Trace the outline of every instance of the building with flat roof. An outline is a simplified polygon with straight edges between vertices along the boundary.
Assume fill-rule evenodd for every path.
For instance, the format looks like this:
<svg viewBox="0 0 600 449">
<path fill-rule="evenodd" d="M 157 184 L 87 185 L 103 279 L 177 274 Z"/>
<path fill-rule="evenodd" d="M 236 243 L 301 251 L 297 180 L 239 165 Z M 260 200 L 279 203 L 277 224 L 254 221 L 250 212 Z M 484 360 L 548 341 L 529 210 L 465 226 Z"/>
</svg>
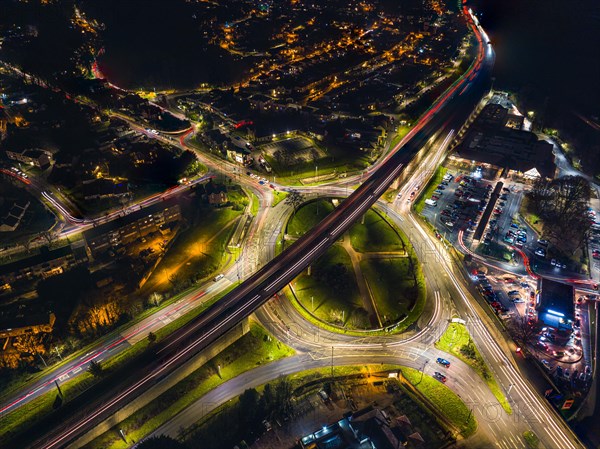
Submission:
<svg viewBox="0 0 600 449">
<path fill-rule="evenodd" d="M 538 139 L 536 134 L 520 129 L 521 118 L 510 114 L 508 109 L 496 104 L 488 104 L 484 108 L 450 158 L 457 161 L 486 165 L 503 171 L 505 175 L 515 174 L 527 178 L 534 179 L 540 177 L 554 179 L 556 172 L 556 166 L 554 162 L 553 148 L 550 143 Z"/>
<path fill-rule="evenodd" d="M 153 232 L 162 231 L 167 224 L 179 221 L 181 218 L 181 210 L 176 198 L 172 198 L 152 205 L 104 224 L 100 225 L 88 230 L 83 233 L 84 238 L 91 255 L 95 257 L 115 247 L 122 245 L 126 245 Z"/>
<path fill-rule="evenodd" d="M 574 286 L 544 278 L 540 278 L 538 282 L 538 293 L 536 297 L 536 307 L 539 319 L 545 324 L 560 330 L 560 329 L 571 330 L 575 319 L 574 298 Z"/>
</svg>

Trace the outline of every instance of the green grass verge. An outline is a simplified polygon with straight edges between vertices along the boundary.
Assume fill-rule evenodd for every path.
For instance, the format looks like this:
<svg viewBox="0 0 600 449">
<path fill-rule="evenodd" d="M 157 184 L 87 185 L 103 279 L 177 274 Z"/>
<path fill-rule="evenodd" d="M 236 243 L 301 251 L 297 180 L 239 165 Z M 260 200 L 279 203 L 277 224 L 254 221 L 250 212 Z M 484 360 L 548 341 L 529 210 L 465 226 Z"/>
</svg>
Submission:
<svg viewBox="0 0 600 449">
<path fill-rule="evenodd" d="M 536 214 L 530 210 L 528 197 L 524 196 L 520 205 L 519 213 L 531 228 L 533 228 L 540 236 L 543 235 L 543 230 L 544 224 L 542 219 Z"/>
<path fill-rule="evenodd" d="M 532 431 L 526 431 L 522 434 L 525 440 L 528 447 L 528 448 L 533 449 L 537 449 L 539 446 L 540 441 L 536 434 Z"/>
<path fill-rule="evenodd" d="M 310 201 L 299 207 L 295 214 L 293 214 L 286 227 L 286 233 L 292 237 L 299 237 L 303 235 L 315 226 L 332 211 L 334 210 L 334 206 L 330 199 L 318 199 L 313 201 Z"/>
<path fill-rule="evenodd" d="M 403 377 L 428 399 L 433 406 L 448 420 L 461 431 L 461 434 L 466 438 L 474 434 L 477 429 L 477 421 L 469 409 L 459 397 L 455 393 L 442 383 L 430 376 L 424 375 L 418 370 L 402 366 L 401 370 Z"/>
<path fill-rule="evenodd" d="M 251 323 L 250 332 L 241 338 L 187 377 L 110 430 L 87 444 L 83 448 L 124 449 L 130 446 L 120 438 L 118 429 L 122 429 L 127 435 L 129 440 L 139 440 L 170 420 L 175 415 L 199 399 L 211 390 L 225 382 L 253 368 L 294 354 L 293 350 L 269 335 L 262 327 L 255 323 Z"/>
<path fill-rule="evenodd" d="M 436 169 L 436 171 L 434 175 L 429 182 L 424 190 L 422 190 L 421 194 L 418 198 L 414 204 L 414 210 L 420 214 L 425 206 L 425 200 L 431 197 L 439 184 L 442 182 L 443 178 L 447 171 L 447 168 L 441 166 Z"/>
<path fill-rule="evenodd" d="M 407 135 L 410 130 L 412 128 L 406 125 L 400 125 L 399 127 L 398 125 L 398 130 L 392 139 L 390 146 L 391 150 L 392 149 Z"/>
<path fill-rule="evenodd" d="M 379 252 L 384 251 L 388 252 L 403 251 L 405 246 L 404 242 L 395 228 L 388 223 L 381 214 L 374 210 L 370 209 L 363 218 L 352 226 L 349 231 L 352 246 L 356 251 L 365 253 L 368 252 Z"/>
<path fill-rule="evenodd" d="M 473 342 L 467 328 L 462 323 L 450 323 L 445 332 L 434 346 L 439 349 L 455 356 L 463 361 L 473 368 L 484 381 L 503 408 L 508 414 L 512 414 L 512 409 L 506 397 L 482 357 L 479 351 Z"/>
<path fill-rule="evenodd" d="M 53 406 L 56 399 L 57 392 L 53 391 L 44 394 L 34 399 L 12 412 L 2 417 L 2 425 L 0 429 L 0 443 L 13 435 L 21 432 L 35 424 L 35 422 L 49 415 L 54 411 Z M 210 298 L 199 307 L 195 308 L 187 314 L 164 326 L 155 332 L 158 342 L 197 316 L 202 312 L 236 287 L 234 284 L 222 292 Z M 76 377 L 59 385 L 64 398 L 68 398 L 67 402 L 72 400 L 82 393 L 95 385 L 100 380 L 85 372 Z M 128 362 L 145 351 L 149 343 L 147 339 L 143 339 L 132 346 L 122 351 L 101 364 L 105 370 L 115 371 L 120 369 Z"/>
<path fill-rule="evenodd" d="M 280 202 L 286 199 L 288 195 L 288 192 L 280 191 L 274 191 L 273 194 L 274 196 L 272 206 L 273 207 L 277 206 Z"/>
<path fill-rule="evenodd" d="M 334 245 L 327 250 L 325 254 L 312 264 L 310 277 L 305 271 L 292 282 L 296 296 L 301 304 L 320 319 L 341 326 L 353 323 L 361 319 L 359 310 L 362 304 L 355 275 L 350 257 L 347 252 L 342 246 Z M 356 319 L 352 318 L 354 314 L 358 315 Z"/>
<path fill-rule="evenodd" d="M 425 284 L 419 280 L 420 275 L 414 276 L 414 269 L 420 270 L 418 267 L 412 268 L 410 258 L 391 258 L 389 259 L 365 259 L 360 262 L 362 272 L 369 285 L 383 323 L 387 326 L 402 320 L 398 327 L 397 331 L 404 330 L 418 318 L 424 309 L 426 297 Z"/>
<path fill-rule="evenodd" d="M 426 295 L 424 278 L 415 253 L 407 238 L 401 231 L 391 224 L 378 211 L 370 210 L 365 214 L 364 223 L 360 222 L 353 225 L 348 233 L 354 250 L 364 253 L 375 252 L 392 252 L 407 256 L 402 258 L 391 257 L 363 259 L 360 263 L 361 269 L 376 301 L 379 314 L 385 326 L 390 326 L 402 320 L 393 331 L 397 333 L 407 329 L 422 313 L 425 305 Z M 356 289 L 356 278 L 347 275 L 354 272 L 350 259 L 343 248 L 328 251 L 329 256 L 320 258 L 313 266 L 313 276 L 301 274 L 294 283 L 294 304 L 306 318 L 321 326 L 325 323 L 332 324 L 330 330 L 347 333 L 352 329 L 367 330 L 374 327 Z M 303 234 L 314 226 L 333 210 L 333 205 L 330 199 L 321 199 L 305 203 L 290 220 L 286 228 L 288 235 L 295 237 Z M 339 276 L 330 275 L 335 264 L 340 264 L 344 267 Z M 344 286 L 352 286 L 351 292 Z M 312 312 L 315 316 L 309 317 Z"/>
<path fill-rule="evenodd" d="M 235 228 L 236 220 L 244 212 L 240 210 L 235 210 L 229 207 L 223 208 L 202 208 L 200 212 L 201 216 L 196 217 L 191 226 L 181 232 L 173 243 L 144 286 L 141 294 L 148 294 L 155 291 L 164 292 L 172 288 L 173 282 L 191 280 L 198 281 L 214 274 L 225 262 L 229 255 L 225 249 Z"/>
<path fill-rule="evenodd" d="M 260 201 L 258 197 L 253 193 L 250 193 L 251 203 L 250 209 L 250 213 L 254 216 L 258 215 L 258 211 L 260 206 Z"/>
</svg>

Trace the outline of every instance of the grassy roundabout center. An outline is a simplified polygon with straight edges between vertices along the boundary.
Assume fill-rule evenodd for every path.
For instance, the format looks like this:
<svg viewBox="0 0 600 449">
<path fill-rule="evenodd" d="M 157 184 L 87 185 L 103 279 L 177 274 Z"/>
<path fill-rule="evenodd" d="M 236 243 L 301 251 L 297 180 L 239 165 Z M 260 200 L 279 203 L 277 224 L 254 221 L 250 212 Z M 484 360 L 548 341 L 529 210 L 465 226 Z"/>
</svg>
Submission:
<svg viewBox="0 0 600 449">
<path fill-rule="evenodd" d="M 319 259 L 291 283 L 294 303 L 307 318 L 332 330 L 345 331 L 403 331 L 415 321 L 423 311 L 426 295 L 424 278 L 413 248 L 405 235 L 379 212 L 371 209 Z M 313 227 L 336 207 L 338 199 L 319 199 L 305 203 L 291 218 L 286 227 L 285 244 L 289 244 Z"/>
</svg>

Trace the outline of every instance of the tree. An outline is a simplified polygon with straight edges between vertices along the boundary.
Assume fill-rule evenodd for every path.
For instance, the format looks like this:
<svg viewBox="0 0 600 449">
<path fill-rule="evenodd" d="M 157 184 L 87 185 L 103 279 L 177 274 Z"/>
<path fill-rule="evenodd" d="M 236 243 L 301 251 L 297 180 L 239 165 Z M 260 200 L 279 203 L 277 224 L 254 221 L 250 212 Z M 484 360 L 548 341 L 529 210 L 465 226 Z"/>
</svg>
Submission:
<svg viewBox="0 0 600 449">
<path fill-rule="evenodd" d="M 94 360 L 92 361 L 91 361 L 87 371 L 93 376 L 97 378 L 99 378 L 103 376 L 105 372 L 101 364 Z"/>
<path fill-rule="evenodd" d="M 177 273 L 172 273 L 172 274 L 168 276 L 168 280 L 172 285 L 174 290 L 177 291 L 181 288 L 183 284 L 183 280 L 179 274 Z"/>
<path fill-rule="evenodd" d="M 534 325 L 530 321 L 527 317 L 524 316 L 514 321 L 515 327 L 516 338 L 524 347 L 531 343 L 536 335 L 536 329 Z"/>
<path fill-rule="evenodd" d="M 42 238 L 44 238 L 46 241 L 48 246 L 49 246 L 56 240 L 56 236 L 52 231 L 48 230 L 49 231 L 45 231 L 40 234 Z"/>
<path fill-rule="evenodd" d="M 147 337 L 148 339 L 149 344 L 152 344 L 156 342 L 157 338 L 156 334 L 155 334 L 152 332 L 150 332 Z"/>
<path fill-rule="evenodd" d="M 587 209 L 591 193 L 589 182 L 580 176 L 566 176 L 551 181 L 539 179 L 528 194 L 531 208 L 546 224 L 544 228 L 544 234 L 559 250 L 572 254 L 580 247 L 587 236 L 590 226 L 587 215 Z"/>
<path fill-rule="evenodd" d="M 160 293 L 156 292 L 154 292 L 150 294 L 148 298 L 148 304 L 152 306 L 158 306 L 162 300 L 164 298 L 163 297 Z"/>
<path fill-rule="evenodd" d="M 281 377 L 275 387 L 275 395 L 277 407 L 275 411 L 276 414 L 282 417 L 288 415 L 292 410 L 292 399 L 293 395 L 292 386 L 290 382 L 285 377 Z"/>
<path fill-rule="evenodd" d="M 168 436 L 162 435 L 148 438 L 143 441 L 136 446 L 137 449 L 186 449 L 187 447 L 182 443 Z"/>
<path fill-rule="evenodd" d="M 286 196 L 285 203 L 288 205 L 292 206 L 294 211 L 294 216 L 297 210 L 297 209 L 305 200 L 304 196 L 299 192 L 296 190 L 290 190 L 287 197 Z"/>
</svg>

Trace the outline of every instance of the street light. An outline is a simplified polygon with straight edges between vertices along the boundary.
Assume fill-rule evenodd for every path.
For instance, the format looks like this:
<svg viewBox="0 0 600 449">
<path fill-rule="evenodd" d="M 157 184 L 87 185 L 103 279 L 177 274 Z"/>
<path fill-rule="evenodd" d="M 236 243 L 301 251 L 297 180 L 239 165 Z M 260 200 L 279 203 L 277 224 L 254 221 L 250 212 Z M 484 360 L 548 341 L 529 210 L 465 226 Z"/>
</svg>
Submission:
<svg viewBox="0 0 600 449">
<path fill-rule="evenodd" d="M 429 361 L 430 360 L 426 360 L 424 363 L 423 367 L 421 371 L 421 377 L 419 383 L 422 381 L 424 373 L 425 368 Z"/>
</svg>

